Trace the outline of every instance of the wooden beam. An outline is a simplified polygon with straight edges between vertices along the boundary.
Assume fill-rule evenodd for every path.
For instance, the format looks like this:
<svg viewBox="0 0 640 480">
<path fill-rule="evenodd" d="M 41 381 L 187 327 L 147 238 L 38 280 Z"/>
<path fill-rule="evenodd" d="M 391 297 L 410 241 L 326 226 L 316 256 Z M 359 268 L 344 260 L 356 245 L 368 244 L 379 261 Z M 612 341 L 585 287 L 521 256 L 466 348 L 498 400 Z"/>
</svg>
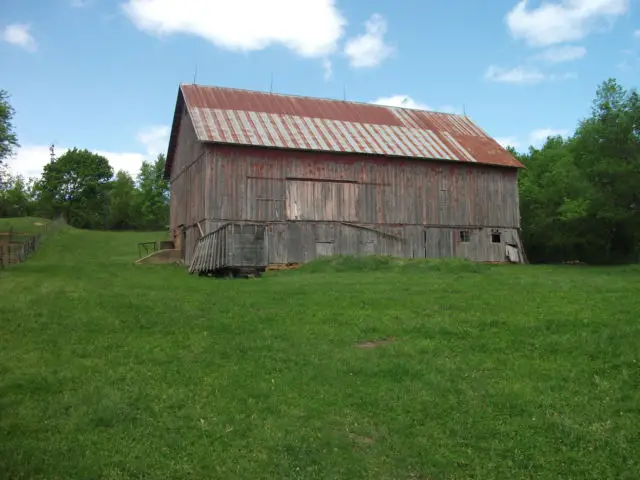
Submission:
<svg viewBox="0 0 640 480">
<path fill-rule="evenodd" d="M 344 225 L 373 232 L 379 234 L 383 236 L 389 237 L 404 242 L 405 240 L 404 238 L 399 236 L 395 235 L 376 229 L 348 222 L 338 222 Z"/>
</svg>

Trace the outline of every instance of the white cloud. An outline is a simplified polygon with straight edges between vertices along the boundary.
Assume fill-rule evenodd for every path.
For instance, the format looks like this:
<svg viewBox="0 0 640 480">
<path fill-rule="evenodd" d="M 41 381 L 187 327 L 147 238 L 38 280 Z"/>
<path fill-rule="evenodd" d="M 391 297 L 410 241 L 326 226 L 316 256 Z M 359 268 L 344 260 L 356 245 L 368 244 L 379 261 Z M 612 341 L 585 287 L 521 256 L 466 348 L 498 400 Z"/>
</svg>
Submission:
<svg viewBox="0 0 640 480">
<path fill-rule="evenodd" d="M 168 143 L 169 127 L 163 126 L 154 126 L 142 130 L 137 136 L 138 141 L 144 149 L 146 153 L 134 152 L 116 152 L 88 149 L 107 158 L 115 173 L 119 170 L 127 171 L 135 178 L 144 160 L 153 161 L 158 153 L 166 153 Z M 45 164 L 50 161 L 49 145 L 25 145 L 17 150 L 16 155 L 7 161 L 10 171 L 14 174 L 18 174 L 28 177 L 39 177 Z M 56 157 L 63 155 L 69 148 L 55 146 Z"/>
<path fill-rule="evenodd" d="M 50 161 L 49 145 L 27 145 L 18 149 L 15 156 L 7 161 L 11 173 L 28 177 L 40 177 L 44 166 Z M 139 170 L 143 160 L 153 160 L 143 153 L 123 152 L 110 152 L 90 149 L 90 150 L 107 158 L 115 173 L 119 170 L 125 170 L 135 177 Z M 62 155 L 69 149 L 62 147 L 55 147 L 56 158 Z"/>
<path fill-rule="evenodd" d="M 633 36 L 636 38 L 640 38 L 640 29 L 633 31 Z"/>
<path fill-rule="evenodd" d="M 522 66 L 518 66 L 510 69 L 492 65 L 487 68 L 485 75 L 485 79 L 493 82 L 514 84 L 519 85 L 534 85 L 546 81 L 552 81 L 572 79 L 578 76 L 574 73 L 552 74 L 547 74 L 542 72 L 536 68 Z"/>
<path fill-rule="evenodd" d="M 586 55 L 587 51 L 585 47 L 572 45 L 563 45 L 551 47 L 536 55 L 534 58 L 548 63 L 561 63 L 568 62 L 582 58 Z"/>
<path fill-rule="evenodd" d="M 433 109 L 429 106 L 416 101 L 408 95 L 402 95 L 398 94 L 387 97 L 381 97 L 369 103 L 387 106 L 408 108 L 412 109 L 425 110 L 429 111 Z"/>
<path fill-rule="evenodd" d="M 110 152 L 98 150 L 94 152 L 107 158 L 114 171 L 114 174 L 121 170 L 128 172 L 134 179 L 136 177 L 144 160 L 150 161 L 154 159 L 139 153 L 127 152 Z"/>
<path fill-rule="evenodd" d="M 463 113 L 461 109 L 457 107 L 449 105 L 445 105 L 435 109 L 428 105 L 414 100 L 411 96 L 407 95 L 398 94 L 385 97 L 381 97 L 368 103 L 386 106 L 399 107 L 421 110 L 457 114 Z"/>
<path fill-rule="evenodd" d="M 49 162 L 50 158 L 49 146 L 45 145 L 28 145 L 17 148 L 16 155 L 8 159 L 7 162 L 10 172 L 17 175 L 21 175 L 25 177 L 39 177 L 45 164 Z M 65 153 L 67 149 L 56 147 L 55 151 L 57 156 Z"/>
<path fill-rule="evenodd" d="M 237 0 L 233 1 L 217 0 L 129 0 L 121 5 L 126 15 L 140 30 L 156 35 L 187 34 L 200 37 L 223 49 L 247 52 L 261 50 L 273 45 L 281 45 L 304 57 L 322 57 L 335 51 L 347 22 L 335 5 L 335 0 Z"/>
<path fill-rule="evenodd" d="M 537 69 L 520 66 L 509 69 L 492 65 L 490 65 L 485 73 L 485 78 L 490 81 L 523 85 L 531 85 L 546 81 L 546 75 Z"/>
<path fill-rule="evenodd" d="M 517 138 L 513 137 L 498 137 L 494 139 L 503 147 L 506 148 L 510 146 L 516 149 L 520 148 L 520 143 Z"/>
<path fill-rule="evenodd" d="M 548 137 L 555 136 L 565 136 L 568 134 L 568 130 L 564 129 L 542 128 L 533 131 L 529 136 L 529 140 L 532 145 L 536 146 L 540 146 L 546 141 Z"/>
<path fill-rule="evenodd" d="M 2 32 L 2 39 L 11 44 L 30 52 L 35 52 L 37 48 L 37 43 L 30 32 L 30 25 L 26 24 L 13 24 L 6 26 Z"/>
<path fill-rule="evenodd" d="M 349 40 L 345 47 L 345 53 L 349 60 L 350 65 L 355 68 L 364 68 L 379 66 L 383 61 L 394 53 L 394 49 L 385 43 L 385 36 L 387 29 L 387 22 L 380 14 L 373 14 L 365 24 L 365 33 Z"/>
<path fill-rule="evenodd" d="M 513 37 L 525 40 L 530 46 L 548 46 L 561 43 L 580 40 L 597 31 L 612 24 L 615 19 L 629 11 L 629 0 L 564 0 L 552 2 L 541 2 L 538 6 L 530 8 L 526 0 L 521 0 L 506 16 L 506 23 Z"/>
<path fill-rule="evenodd" d="M 329 59 L 324 59 L 322 63 L 322 64 L 324 75 L 325 82 L 331 79 L 333 74 L 333 70 L 332 63 Z"/>
<path fill-rule="evenodd" d="M 145 129 L 138 133 L 137 138 L 140 143 L 145 146 L 147 154 L 150 155 L 155 156 L 160 153 L 167 153 L 170 131 L 170 127 L 165 125 L 157 125 Z"/>
</svg>

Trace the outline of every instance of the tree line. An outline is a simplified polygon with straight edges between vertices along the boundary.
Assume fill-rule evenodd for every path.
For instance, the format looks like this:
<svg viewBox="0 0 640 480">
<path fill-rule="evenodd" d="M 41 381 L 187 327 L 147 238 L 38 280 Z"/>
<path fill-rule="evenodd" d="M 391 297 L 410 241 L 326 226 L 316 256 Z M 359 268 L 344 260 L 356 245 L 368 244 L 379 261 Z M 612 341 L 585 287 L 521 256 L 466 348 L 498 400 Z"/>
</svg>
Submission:
<svg viewBox="0 0 640 480">
<path fill-rule="evenodd" d="M 581 120 L 572 136 L 566 137 L 549 137 L 541 148 L 530 147 L 524 154 L 509 149 L 526 167 L 519 172 L 520 209 L 524 247 L 531 262 L 581 261 L 588 263 L 640 262 L 640 97 L 635 89 L 626 90 L 612 78 L 598 86 L 589 117 Z M 11 123 L 13 113 L 6 91 L 0 91 L 0 216 L 34 215 L 52 218 L 62 216 L 73 226 L 84 228 L 127 229 L 163 229 L 168 221 L 168 185 L 163 176 L 165 157 L 161 155 L 151 162 L 144 162 L 136 178 L 123 171 L 114 173 L 106 158 L 86 150 L 72 149 L 45 166 L 41 178 L 28 180 L 10 175 L 2 165 L 19 144 Z"/>
<path fill-rule="evenodd" d="M 589 116 L 580 122 L 572 135 L 567 138 L 550 137 L 540 149 L 530 147 L 528 152 L 520 154 L 512 150 L 526 168 L 519 172 L 519 189 L 523 244 L 531 262 L 555 262 L 578 261 L 589 263 L 638 263 L 640 259 L 640 97 L 635 89 L 626 90 L 613 79 L 609 79 L 598 87 Z"/>
<path fill-rule="evenodd" d="M 105 157 L 84 149 L 73 148 L 46 164 L 40 177 L 26 179 L 18 175 L 11 175 L 4 161 L 20 146 L 11 123 L 14 111 L 9 103 L 6 91 L 0 90 L 0 217 L 37 216 L 47 218 L 64 218 L 70 225 L 80 228 L 122 230 L 126 229 L 159 230 L 167 227 L 169 212 L 169 186 L 163 175 L 166 157 L 162 154 L 152 161 L 144 161 L 135 179 L 125 171 L 115 172 Z"/>
</svg>

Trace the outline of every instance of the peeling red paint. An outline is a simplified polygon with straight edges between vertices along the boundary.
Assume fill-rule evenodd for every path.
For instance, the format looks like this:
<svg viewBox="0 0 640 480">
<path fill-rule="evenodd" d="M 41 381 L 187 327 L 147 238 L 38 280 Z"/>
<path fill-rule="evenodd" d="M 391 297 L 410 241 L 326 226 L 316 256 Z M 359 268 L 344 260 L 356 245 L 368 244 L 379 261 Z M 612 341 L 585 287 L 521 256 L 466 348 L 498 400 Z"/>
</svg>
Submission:
<svg viewBox="0 0 640 480">
<path fill-rule="evenodd" d="M 226 88 L 184 84 L 180 87 L 167 159 L 167 175 L 170 169 L 177 144 L 177 134 L 185 109 L 194 126 L 199 141 L 204 142 L 292 150 L 304 150 L 333 155 L 343 153 L 367 154 L 392 158 L 411 158 L 475 163 L 519 168 L 523 165 L 467 117 L 459 115 L 369 104 L 267 93 Z"/>
</svg>

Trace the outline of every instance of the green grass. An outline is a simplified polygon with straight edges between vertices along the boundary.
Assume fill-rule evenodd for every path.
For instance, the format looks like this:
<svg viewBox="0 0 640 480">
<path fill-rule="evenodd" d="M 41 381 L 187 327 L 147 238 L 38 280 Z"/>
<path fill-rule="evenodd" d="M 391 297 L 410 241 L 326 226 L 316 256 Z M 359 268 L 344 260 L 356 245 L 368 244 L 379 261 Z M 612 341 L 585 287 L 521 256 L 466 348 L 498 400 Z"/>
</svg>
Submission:
<svg viewBox="0 0 640 480">
<path fill-rule="evenodd" d="M 137 242 L 164 238 L 164 234 L 84 232 L 64 227 L 27 262 L 0 272 L 0 478 L 7 479 L 274 479 L 374 479 L 523 478 L 638 479 L 640 470 L 640 268 L 608 268 L 474 265 L 463 262 L 399 262 L 388 259 L 327 259 L 294 271 L 284 271 L 249 280 L 220 280 L 190 276 L 176 266 L 134 266 Z M 355 343 L 390 337 L 396 340 L 378 348 L 354 348 Z"/>
<path fill-rule="evenodd" d="M 51 221 L 35 217 L 23 217 L 21 218 L 0 218 L 0 232 L 8 232 L 11 227 L 13 227 L 13 231 L 19 233 L 24 233 L 35 234 L 43 232 L 47 224 L 51 223 Z"/>
</svg>

